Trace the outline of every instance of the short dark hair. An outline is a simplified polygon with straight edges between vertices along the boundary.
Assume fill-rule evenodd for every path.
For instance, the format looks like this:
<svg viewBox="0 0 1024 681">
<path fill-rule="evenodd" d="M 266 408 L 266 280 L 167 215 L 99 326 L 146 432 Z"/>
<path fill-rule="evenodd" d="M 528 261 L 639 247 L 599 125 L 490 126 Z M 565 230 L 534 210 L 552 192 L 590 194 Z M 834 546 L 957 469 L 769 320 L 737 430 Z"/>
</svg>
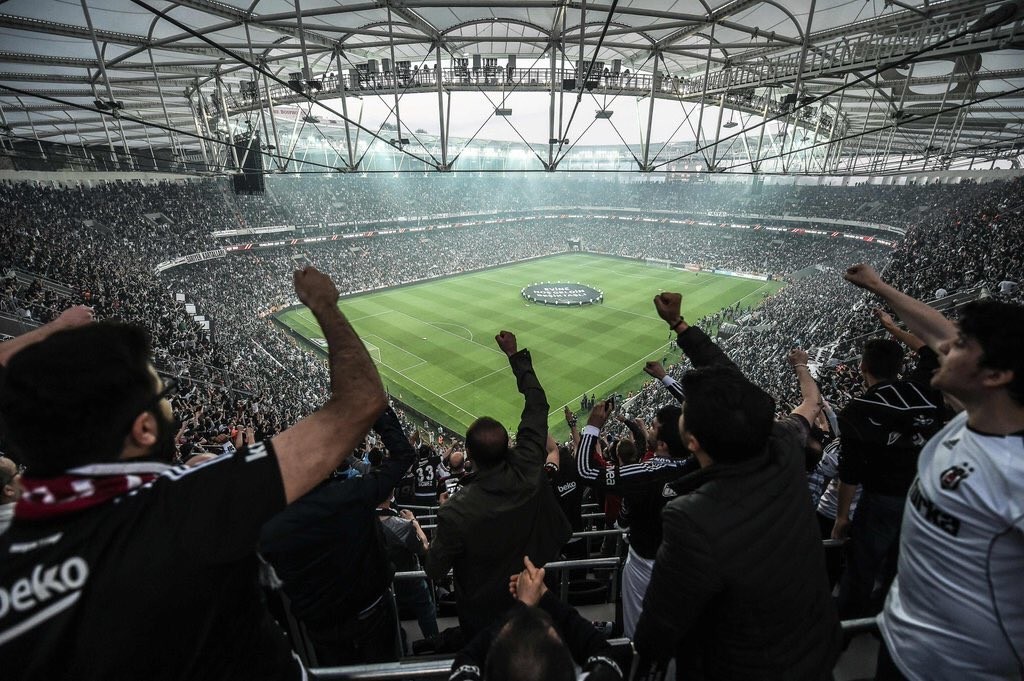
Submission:
<svg viewBox="0 0 1024 681">
<path fill-rule="evenodd" d="M 0 424 L 13 452 L 27 467 L 31 477 L 50 477 L 84 464 L 110 462 L 119 458 L 133 418 L 153 396 L 156 385 L 149 368 L 150 348 L 147 334 L 141 328 L 117 323 L 101 323 L 55 333 L 37 344 L 26 347 L 11 358 L 0 385 Z"/>
<path fill-rule="evenodd" d="M 1007 388 L 1011 397 L 1016 403 L 1024 405 L 1024 356 L 1021 352 L 1021 347 L 1024 342 L 1024 306 L 991 300 L 969 302 L 960 312 L 959 327 L 962 334 L 978 342 L 982 349 L 983 355 L 979 363 L 983 367 L 1000 370 L 1008 370 L 1013 372 L 1013 378 Z"/>
<path fill-rule="evenodd" d="M 864 369 L 874 377 L 884 380 L 892 380 L 896 378 L 903 363 L 904 355 L 902 347 L 898 342 L 888 339 L 875 338 L 867 341 L 863 349 L 861 362 Z"/>
<path fill-rule="evenodd" d="M 466 449 L 469 456 L 479 467 L 484 468 L 493 467 L 506 458 L 509 444 L 508 432 L 501 423 L 490 417 L 480 417 L 468 429 L 466 437 Z"/>
<path fill-rule="evenodd" d="M 634 443 L 629 440 L 618 440 L 614 446 L 614 452 L 616 457 L 620 464 L 624 465 L 633 464 L 637 462 L 639 458 L 638 452 Z M 677 431 L 677 427 L 673 427 L 672 430 Z"/>
<path fill-rule="evenodd" d="M 685 429 L 698 440 L 702 448 L 716 463 L 734 463 L 759 455 L 766 445 L 774 424 L 775 402 L 773 398 L 732 367 L 713 366 L 689 371 L 683 377 L 682 384 L 686 397 L 683 408 Z"/>
<path fill-rule="evenodd" d="M 688 454 L 678 430 L 678 422 L 683 409 L 675 403 L 661 407 L 656 413 L 655 417 L 660 425 L 659 429 L 658 440 L 664 442 L 670 455 L 677 458 Z"/>
<path fill-rule="evenodd" d="M 534 681 L 541 679 L 548 681 L 574 681 L 576 677 L 574 662 L 566 646 L 557 636 L 552 635 L 553 622 L 544 611 L 534 607 L 524 607 L 514 611 L 499 631 L 488 652 L 483 677 L 488 681 Z"/>
</svg>

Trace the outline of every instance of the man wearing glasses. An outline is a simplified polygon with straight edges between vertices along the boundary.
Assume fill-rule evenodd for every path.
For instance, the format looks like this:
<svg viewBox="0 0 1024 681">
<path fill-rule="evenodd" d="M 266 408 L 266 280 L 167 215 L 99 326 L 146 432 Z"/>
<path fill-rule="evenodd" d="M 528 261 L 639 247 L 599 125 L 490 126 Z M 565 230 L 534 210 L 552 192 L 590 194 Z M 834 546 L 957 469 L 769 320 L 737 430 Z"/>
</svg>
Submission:
<svg viewBox="0 0 1024 681">
<path fill-rule="evenodd" d="M 365 347 L 337 307 L 338 293 L 330 279 L 310 267 L 295 274 L 295 290 L 317 319 L 328 342 L 332 393 L 321 410 L 274 437 L 192 468 L 168 466 L 174 447 L 175 428 L 169 398 L 176 386 L 153 371 L 147 337 L 137 328 L 114 324 L 91 324 L 55 333 L 13 354 L 0 383 L 0 418 L 11 453 L 28 466 L 11 528 L 0 537 L 0 659 L 22 679 L 301 679 L 307 676 L 260 600 L 255 549 L 261 525 L 324 479 L 351 452 L 386 406 L 380 379 Z"/>
<path fill-rule="evenodd" d="M 0 455 L 0 536 L 6 531 L 13 518 L 14 504 L 21 495 L 21 478 L 22 468 L 9 458 Z"/>
</svg>

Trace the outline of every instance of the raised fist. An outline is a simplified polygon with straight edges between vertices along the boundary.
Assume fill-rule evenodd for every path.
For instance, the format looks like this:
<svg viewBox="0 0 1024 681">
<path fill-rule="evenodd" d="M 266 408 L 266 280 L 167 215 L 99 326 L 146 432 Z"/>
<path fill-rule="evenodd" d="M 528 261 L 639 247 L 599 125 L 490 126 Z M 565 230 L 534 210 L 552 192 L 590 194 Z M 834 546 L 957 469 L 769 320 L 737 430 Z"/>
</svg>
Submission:
<svg viewBox="0 0 1024 681">
<path fill-rule="evenodd" d="M 889 330 L 896 328 L 896 324 L 890 315 L 880 308 L 873 308 L 872 313 L 878 320 L 885 329 Z"/>
<path fill-rule="evenodd" d="M 808 354 L 803 348 L 793 348 L 788 355 L 788 362 L 794 367 L 801 365 L 806 366 L 808 362 Z"/>
<path fill-rule="evenodd" d="M 329 277 L 313 267 L 308 267 L 295 271 L 293 277 L 295 291 L 300 301 L 312 310 L 322 309 L 336 305 L 339 295 L 337 289 Z"/>
<path fill-rule="evenodd" d="M 681 319 L 680 313 L 682 297 L 680 293 L 667 292 L 663 292 L 654 297 L 654 304 L 658 314 L 665 322 L 671 324 Z"/>
<path fill-rule="evenodd" d="M 664 368 L 660 362 L 655 360 L 647 362 L 644 367 L 645 372 L 654 378 L 660 380 L 664 378 L 667 374 Z"/>
<path fill-rule="evenodd" d="M 59 316 L 56 321 L 61 327 L 69 329 L 87 325 L 93 321 L 93 308 L 85 305 L 77 305 L 63 311 Z"/>
<path fill-rule="evenodd" d="M 499 347 L 509 358 L 517 352 L 517 341 L 514 334 L 506 330 L 502 330 L 494 337 Z"/>
<path fill-rule="evenodd" d="M 861 263 L 852 266 L 847 269 L 843 276 L 849 282 L 861 288 L 871 291 L 875 291 L 884 283 L 872 266 L 865 263 Z"/>
</svg>

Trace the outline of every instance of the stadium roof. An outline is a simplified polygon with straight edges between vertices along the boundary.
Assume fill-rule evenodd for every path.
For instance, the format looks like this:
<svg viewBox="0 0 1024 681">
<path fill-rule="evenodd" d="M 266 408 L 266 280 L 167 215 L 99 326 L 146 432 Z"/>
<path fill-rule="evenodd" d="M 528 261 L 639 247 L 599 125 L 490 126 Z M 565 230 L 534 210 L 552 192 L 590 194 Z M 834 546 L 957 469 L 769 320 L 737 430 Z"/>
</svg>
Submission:
<svg viewBox="0 0 1024 681">
<path fill-rule="evenodd" d="M 66 144 L 66 155 L 94 159 L 98 149 L 129 164 L 128 156 L 168 157 L 216 171 L 237 165 L 242 148 L 225 144 L 233 135 L 259 130 L 268 164 L 279 170 L 315 140 L 325 152 L 316 167 L 355 170 L 360 151 L 375 140 L 415 169 L 460 169 L 458 148 L 480 140 L 502 140 L 524 152 L 536 169 L 564 168 L 574 148 L 618 148 L 634 170 L 679 170 L 682 159 L 700 160 L 703 170 L 887 173 L 913 168 L 947 168 L 961 159 L 1020 159 L 1024 145 L 1024 14 L 1019 4 L 972 0 L 586 0 L 570 2 L 543 0 L 263 0 L 220 2 L 209 0 L 10 0 L 0 3 L 0 100 L 5 150 L 11 156 L 57 154 L 46 143 Z"/>
</svg>

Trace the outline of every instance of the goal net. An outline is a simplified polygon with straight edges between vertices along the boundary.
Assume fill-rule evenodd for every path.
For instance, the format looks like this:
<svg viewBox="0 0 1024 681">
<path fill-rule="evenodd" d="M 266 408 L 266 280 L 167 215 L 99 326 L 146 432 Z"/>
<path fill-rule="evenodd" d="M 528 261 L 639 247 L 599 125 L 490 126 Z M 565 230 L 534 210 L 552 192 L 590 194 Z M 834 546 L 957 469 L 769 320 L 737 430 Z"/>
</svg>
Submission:
<svg viewBox="0 0 1024 681">
<path fill-rule="evenodd" d="M 377 363 L 381 363 L 381 357 L 380 348 L 374 344 L 364 339 L 363 343 L 372 359 Z"/>
</svg>

